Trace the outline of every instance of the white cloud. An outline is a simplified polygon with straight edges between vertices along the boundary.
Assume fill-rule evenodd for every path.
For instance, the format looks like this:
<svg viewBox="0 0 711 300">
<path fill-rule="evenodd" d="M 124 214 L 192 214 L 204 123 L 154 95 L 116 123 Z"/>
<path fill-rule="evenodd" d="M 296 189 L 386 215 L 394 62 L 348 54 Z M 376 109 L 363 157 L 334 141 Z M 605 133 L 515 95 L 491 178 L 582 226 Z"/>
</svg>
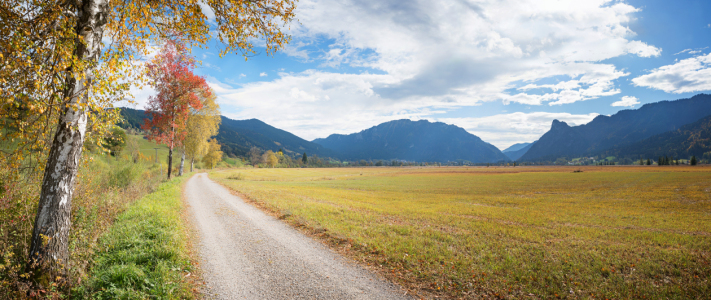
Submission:
<svg viewBox="0 0 711 300">
<path fill-rule="evenodd" d="M 496 146 L 500 149 L 504 149 L 516 143 L 527 142 L 533 142 L 539 138 L 550 129 L 552 121 L 556 119 L 567 123 L 571 126 L 586 124 L 596 117 L 597 113 L 583 114 L 537 112 L 529 113 L 515 112 L 517 113 L 495 115 L 481 118 L 440 118 L 435 120 L 459 126 L 471 133 L 478 136 L 483 140 Z"/>
<path fill-rule="evenodd" d="M 202 12 L 205 16 L 210 24 L 215 25 L 217 25 L 216 21 L 216 17 L 214 13 L 214 10 L 207 4 L 203 1 L 201 1 L 197 4 L 200 6 Z"/>
<path fill-rule="evenodd" d="M 240 78 L 240 79 L 245 77 L 248 75 L 246 75 L 242 73 L 237 76 Z"/>
<path fill-rule="evenodd" d="M 686 49 L 679 52 L 673 55 L 677 55 L 687 53 L 693 55 L 703 52 L 703 50 L 708 49 L 708 47 L 703 47 L 705 48 L 691 49 Z"/>
<path fill-rule="evenodd" d="M 661 49 L 632 38 L 636 35 L 626 25 L 640 9 L 627 4 L 608 0 L 576 1 L 541 0 L 439 1 L 418 0 L 405 2 L 398 0 L 302 0 L 297 11 L 301 24 L 293 32 L 296 42 L 306 46 L 327 38 L 336 41 L 321 54 L 311 54 L 310 59 L 322 60 L 322 66 L 337 67 L 342 64 L 378 69 L 392 76 L 395 83 L 374 89 L 383 98 L 399 101 L 417 100 L 427 97 L 454 99 L 461 105 L 474 105 L 480 102 L 499 100 L 536 105 L 547 103 L 558 105 L 593 99 L 619 93 L 613 81 L 628 74 L 618 70 L 614 65 L 597 63 L 602 60 L 626 54 L 648 57 L 659 56 Z M 570 87 L 546 93 L 547 85 L 542 85 L 537 92 L 507 92 L 521 83 L 530 85 L 548 78 L 557 78 Z M 303 59 L 305 52 L 291 49 L 287 52 Z"/>
<path fill-rule="evenodd" d="M 628 53 L 635 54 L 641 57 L 657 57 L 661 55 L 661 49 L 654 47 L 640 41 L 632 41 L 627 44 L 626 50 Z"/>
<path fill-rule="evenodd" d="M 374 85 L 388 84 L 393 81 L 392 76 L 373 74 L 335 74 L 326 72 L 309 71 L 299 74 L 279 73 L 280 77 L 272 82 L 254 82 L 235 89 L 217 81 L 213 78 L 209 78 L 209 84 L 216 90 L 221 107 L 228 118 L 243 119 L 256 117 L 275 127 L 284 129 L 308 140 L 327 136 L 334 133 L 348 134 L 360 131 L 384 122 L 400 119 L 425 119 L 457 125 L 502 149 L 515 143 L 533 141 L 549 130 L 552 120 L 556 119 L 568 122 L 571 126 L 585 124 L 599 114 L 594 113 L 588 114 L 551 113 L 545 112 L 523 113 L 519 112 L 479 118 L 438 118 L 446 110 L 432 108 L 426 100 L 414 106 L 406 103 L 384 99 L 374 92 Z M 437 102 L 435 106 L 447 108 L 448 102 Z"/>
<path fill-rule="evenodd" d="M 611 106 L 616 107 L 633 107 L 638 104 L 640 104 L 640 103 L 636 97 L 632 96 L 623 96 L 620 101 L 615 102 L 611 104 Z"/>
<path fill-rule="evenodd" d="M 341 133 L 346 134 L 359 131 L 387 121 L 406 118 L 411 119 L 418 119 L 437 113 L 432 109 L 426 108 L 427 103 L 421 103 L 414 109 L 403 103 L 388 101 L 375 94 L 373 90 L 373 84 L 386 84 L 391 80 L 389 75 L 365 74 L 338 74 L 314 71 L 308 71 L 298 74 L 279 73 L 279 78 L 273 81 L 255 82 L 245 84 L 239 88 L 234 88 L 213 78 L 208 78 L 208 83 L 216 92 L 224 115 L 234 119 L 258 118 L 271 125 L 291 132 L 301 137 L 309 140 L 320 137 L 325 137 L 333 133 Z"/>
<path fill-rule="evenodd" d="M 262 72 L 258 75 L 261 77 L 265 77 L 269 75 L 265 72 Z"/>
<path fill-rule="evenodd" d="M 711 53 L 681 60 L 671 65 L 667 65 L 653 70 L 648 74 L 632 79 L 632 82 L 637 86 L 639 86 L 662 90 L 668 93 L 682 93 L 704 91 L 711 90 Z"/>
</svg>

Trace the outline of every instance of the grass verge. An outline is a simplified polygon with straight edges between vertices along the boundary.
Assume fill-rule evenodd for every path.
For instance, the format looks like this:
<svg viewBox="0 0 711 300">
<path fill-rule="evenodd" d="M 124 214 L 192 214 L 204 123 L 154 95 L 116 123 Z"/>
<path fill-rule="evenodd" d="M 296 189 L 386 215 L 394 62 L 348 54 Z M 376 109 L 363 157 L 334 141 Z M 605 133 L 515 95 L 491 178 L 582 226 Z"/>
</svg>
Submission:
<svg viewBox="0 0 711 300">
<path fill-rule="evenodd" d="M 188 250 L 184 226 L 181 220 L 182 201 L 181 190 L 182 184 L 191 176 L 185 175 L 161 184 L 155 192 L 145 196 L 130 206 L 124 213 L 120 214 L 114 224 L 106 234 L 101 237 L 98 252 L 88 280 L 79 287 L 75 288 L 72 293 L 73 298 L 109 299 L 194 299 L 190 282 L 186 278 L 192 269 L 188 255 Z"/>
</svg>

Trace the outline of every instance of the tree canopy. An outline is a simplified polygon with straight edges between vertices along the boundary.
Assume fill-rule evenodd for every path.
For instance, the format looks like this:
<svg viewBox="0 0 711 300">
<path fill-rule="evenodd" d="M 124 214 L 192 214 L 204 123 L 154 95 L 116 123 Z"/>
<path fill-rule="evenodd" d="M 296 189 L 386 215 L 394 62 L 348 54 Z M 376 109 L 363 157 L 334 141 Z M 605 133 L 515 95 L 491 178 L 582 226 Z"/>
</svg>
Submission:
<svg viewBox="0 0 711 300">
<path fill-rule="evenodd" d="M 120 0 L 81 0 L 71 1 L 7 0 L 0 3 L 0 92 L 0 125 L 4 129 L 0 138 L 13 143 L 14 147 L 3 150 L 3 166 L 16 169 L 27 163 L 24 158 L 31 154 L 31 171 L 44 171 L 39 202 L 31 243 L 30 256 L 37 265 L 58 271 L 69 256 L 68 252 L 72 193 L 85 141 L 100 141 L 101 133 L 109 132 L 118 118 L 118 110 L 111 109 L 116 102 L 129 99 L 131 86 L 141 87 L 149 76 L 142 67 L 143 57 L 148 56 L 152 48 L 170 38 L 187 48 L 205 45 L 212 35 L 222 43 L 221 55 L 236 51 L 246 57 L 255 53 L 255 41 L 265 48 L 266 54 L 272 54 L 290 40 L 283 31 L 294 16 L 296 0 L 176 0 L 154 1 Z M 208 15 L 214 15 L 215 20 L 208 20 Z"/>
</svg>

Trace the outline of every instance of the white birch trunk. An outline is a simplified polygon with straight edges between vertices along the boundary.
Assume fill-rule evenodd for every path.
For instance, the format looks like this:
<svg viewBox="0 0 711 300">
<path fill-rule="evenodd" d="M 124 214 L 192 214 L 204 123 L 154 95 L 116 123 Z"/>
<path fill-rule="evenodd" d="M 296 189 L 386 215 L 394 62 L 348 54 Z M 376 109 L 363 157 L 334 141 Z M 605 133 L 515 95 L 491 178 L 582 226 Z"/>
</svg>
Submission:
<svg viewBox="0 0 711 300">
<path fill-rule="evenodd" d="M 71 204 L 74 186 L 86 132 L 88 94 L 84 89 L 92 84 L 93 76 L 93 67 L 89 67 L 83 74 L 75 74 L 70 71 L 71 77 L 64 91 L 64 96 L 69 98 L 70 105 L 62 111 L 50 151 L 45 169 L 37 213 L 31 242 L 30 260 L 38 267 L 51 272 L 62 272 L 69 258 L 68 248 L 69 240 Z M 78 3 L 76 32 L 82 39 L 78 39 L 75 54 L 78 59 L 92 63 L 98 60 L 108 7 L 106 0 L 85 0 Z M 83 39 L 84 43 L 79 43 Z"/>
<path fill-rule="evenodd" d="M 180 164 L 179 172 L 179 176 L 182 176 L 184 172 L 185 153 L 185 152 L 183 149 Z"/>
</svg>

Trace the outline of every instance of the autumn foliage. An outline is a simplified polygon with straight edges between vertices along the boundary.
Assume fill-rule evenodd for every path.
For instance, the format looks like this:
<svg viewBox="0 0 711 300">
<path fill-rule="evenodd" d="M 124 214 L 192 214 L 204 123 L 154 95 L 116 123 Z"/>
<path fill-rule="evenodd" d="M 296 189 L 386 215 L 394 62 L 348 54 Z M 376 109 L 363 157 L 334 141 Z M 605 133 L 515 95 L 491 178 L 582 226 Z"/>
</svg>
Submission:
<svg viewBox="0 0 711 300">
<path fill-rule="evenodd" d="M 193 74 L 194 60 L 188 55 L 185 46 L 174 40 L 168 40 L 158 55 L 147 67 L 148 76 L 157 94 L 150 97 L 146 112 L 151 118 L 144 120 L 143 128 L 147 133 L 148 138 L 157 142 L 168 145 L 170 152 L 168 177 L 170 177 L 170 171 L 172 163 L 172 152 L 175 147 L 180 147 L 187 134 L 187 122 L 191 109 L 199 111 L 202 107 L 202 99 L 212 97 L 212 92 L 203 77 Z"/>
</svg>

